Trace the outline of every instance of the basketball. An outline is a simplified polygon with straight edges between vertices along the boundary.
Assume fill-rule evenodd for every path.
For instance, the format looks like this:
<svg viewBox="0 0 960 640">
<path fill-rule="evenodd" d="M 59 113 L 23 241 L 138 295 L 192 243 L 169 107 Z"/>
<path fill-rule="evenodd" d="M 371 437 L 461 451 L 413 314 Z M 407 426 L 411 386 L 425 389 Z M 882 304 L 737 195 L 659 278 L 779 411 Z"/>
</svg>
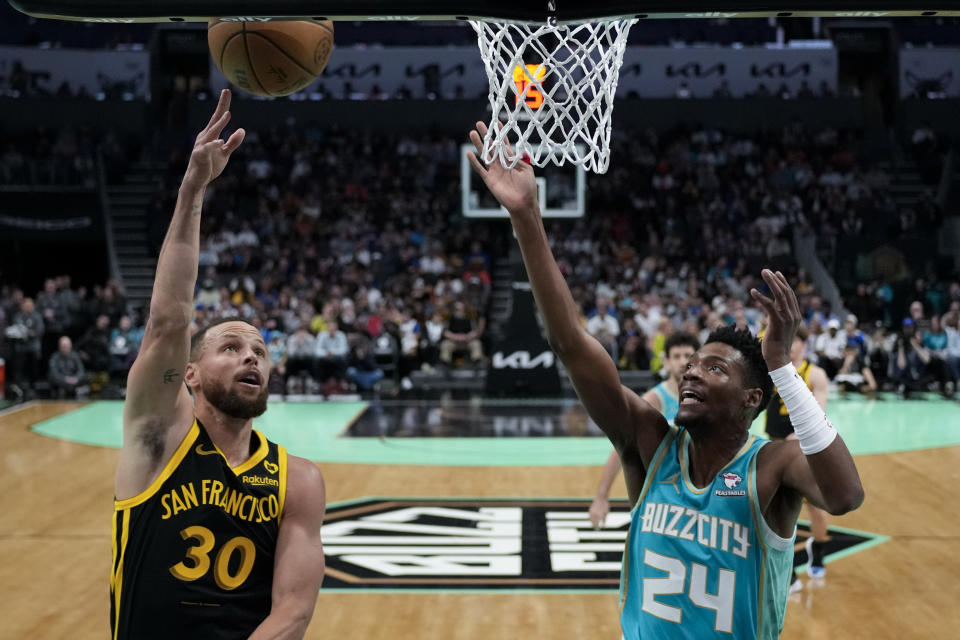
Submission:
<svg viewBox="0 0 960 640">
<path fill-rule="evenodd" d="M 231 83 L 253 94 L 269 97 L 285 96 L 305 88 L 322 73 L 332 53 L 334 42 L 334 24 L 328 20 L 273 21 L 269 22 L 228 22 L 216 20 L 210 22 L 208 28 L 208 43 L 215 64 Z"/>
</svg>

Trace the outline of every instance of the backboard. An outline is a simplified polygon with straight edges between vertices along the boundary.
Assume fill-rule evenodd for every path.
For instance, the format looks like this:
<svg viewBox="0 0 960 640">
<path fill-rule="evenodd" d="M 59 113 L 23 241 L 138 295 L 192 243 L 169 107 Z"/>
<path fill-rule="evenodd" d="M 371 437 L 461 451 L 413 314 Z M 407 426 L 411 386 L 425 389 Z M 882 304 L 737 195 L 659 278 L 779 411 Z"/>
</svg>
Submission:
<svg viewBox="0 0 960 640">
<path fill-rule="evenodd" d="M 586 215 L 586 172 L 582 167 L 567 164 L 559 167 L 551 165 L 536 169 L 540 210 L 543 218 L 580 218 Z M 510 218 L 507 210 L 499 205 L 481 180 L 472 169 L 466 155 L 474 151 L 473 144 L 463 144 L 461 148 L 461 199 L 463 215 L 467 218 L 488 218 L 503 219 Z"/>
<path fill-rule="evenodd" d="M 148 2 L 132 2 L 128 0 L 7 0 L 17 9 L 34 17 L 97 22 L 205 22 L 213 18 L 247 21 L 270 19 L 328 18 L 334 20 L 477 20 L 543 22 L 550 18 L 562 22 L 579 22 L 620 17 L 643 19 L 801 17 L 887 18 L 913 16 L 960 16 L 960 0 L 944 0 L 921 2 L 906 0 L 723 0 L 597 0 L 588 3 L 569 0 L 375 0 L 152 0 Z"/>
</svg>

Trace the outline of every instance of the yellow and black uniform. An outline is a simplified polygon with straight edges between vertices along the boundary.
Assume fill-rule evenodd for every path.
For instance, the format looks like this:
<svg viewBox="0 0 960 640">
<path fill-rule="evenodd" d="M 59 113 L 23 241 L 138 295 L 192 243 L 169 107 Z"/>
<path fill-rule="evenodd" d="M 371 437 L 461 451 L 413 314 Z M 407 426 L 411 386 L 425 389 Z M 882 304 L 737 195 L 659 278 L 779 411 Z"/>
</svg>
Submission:
<svg viewBox="0 0 960 640">
<path fill-rule="evenodd" d="M 788 412 L 778 392 L 775 387 L 766 412 L 766 432 L 771 439 L 782 439 L 794 432 Z M 812 389 L 810 378 L 812 367 L 805 359 L 797 369 L 798 374 L 802 377 L 808 388 Z"/>
<path fill-rule="evenodd" d="M 252 456 L 233 469 L 197 420 L 157 479 L 142 493 L 129 499 L 115 501 L 111 587 L 111 622 L 114 639 L 246 639 L 270 612 L 275 550 L 285 498 L 287 473 L 287 452 L 254 429 L 251 436 Z"/>
</svg>

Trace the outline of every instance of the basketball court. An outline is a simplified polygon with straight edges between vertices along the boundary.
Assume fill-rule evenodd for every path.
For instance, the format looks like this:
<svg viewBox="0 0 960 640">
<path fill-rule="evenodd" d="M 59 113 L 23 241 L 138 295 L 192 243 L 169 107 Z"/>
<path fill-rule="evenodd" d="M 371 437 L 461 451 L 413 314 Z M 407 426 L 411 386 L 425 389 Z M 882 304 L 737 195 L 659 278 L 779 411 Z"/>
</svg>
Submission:
<svg viewBox="0 0 960 640">
<path fill-rule="evenodd" d="M 603 532 L 590 529 L 585 512 L 609 445 L 591 431 L 574 403 L 440 400 L 405 403 L 274 403 L 258 424 L 268 437 L 284 443 L 292 453 L 317 461 L 328 483 L 328 514 L 325 537 L 328 571 L 307 638 L 528 638 L 619 638 L 616 569 L 627 526 L 625 500 L 616 506 Z M 906 402 L 891 398 L 880 401 L 831 399 L 831 414 L 856 457 L 868 498 L 859 510 L 830 522 L 836 548 L 829 551 L 825 580 L 804 579 L 805 589 L 790 598 L 783 638 L 949 638 L 956 630 L 960 585 L 953 570 L 960 543 L 953 487 L 960 483 L 960 440 L 955 403 L 938 400 Z M 0 553 L 7 559 L 0 577 L 7 586 L 4 638 L 103 638 L 108 632 L 109 519 L 122 404 L 46 402 L 8 409 L 0 418 L 4 457 L 0 478 L 8 492 L 0 534 Z M 802 567 L 805 523 L 801 520 L 796 563 Z M 624 497 L 621 482 L 613 495 Z"/>
<path fill-rule="evenodd" d="M 331 402 L 275 402 L 253 425 L 292 454 L 317 462 L 326 480 L 327 515 L 323 532 L 327 571 L 307 638 L 460 638 L 620 638 L 617 585 L 630 514 L 622 481 L 615 483 L 613 509 L 603 530 L 592 530 L 586 512 L 611 445 L 574 399 L 498 399 L 435 394 L 428 399 Z M 448 20 L 473 21 L 490 78 L 491 121 L 505 124 L 485 137 L 483 155 L 486 162 L 556 164 L 539 181 L 543 217 L 584 217 L 586 169 L 605 173 L 609 159 L 609 128 L 616 78 L 629 25 L 641 19 L 712 18 L 960 16 L 960 5 L 947 1 L 948 10 L 923 10 L 907 2 L 838 0 L 806 3 L 802 12 L 780 2 L 724 4 L 708 0 L 597 3 L 593 7 L 560 0 L 462 3 L 332 0 L 319 9 L 302 0 L 287 0 L 270 4 L 198 2 L 188 7 L 175 2 L 127 3 L 116 0 L 10 0 L 17 9 L 38 17 L 96 22 L 243 22 L 259 20 Z M 789 598 L 783 639 L 949 638 L 958 629 L 960 522 L 955 487 L 960 486 L 960 426 L 956 402 L 933 397 L 913 402 L 882 394 L 879 398 L 830 397 L 830 415 L 855 458 L 867 496 L 862 508 L 831 520 L 826 579 L 809 579 L 804 572 L 809 523 L 800 520 L 793 565 L 801 570 L 804 589 Z M 0 576 L 6 613 L 0 637 L 100 639 L 109 632 L 110 524 L 123 404 L 119 401 L 80 402 L 31 402 L 0 411 L 1 481 L 6 490 L 0 521 Z M 464 160 L 460 192 L 465 218 L 504 218 L 506 213 L 483 191 Z M 606 19 L 607 24 L 583 32 L 568 70 L 553 52 L 556 25 Z M 503 49 L 498 41 L 509 30 L 518 40 Z M 567 99 L 589 105 L 586 111 L 568 110 Z M 523 60 L 525 48 L 536 49 L 539 60 Z M 565 124 L 559 133 L 550 127 L 554 118 Z"/>
</svg>

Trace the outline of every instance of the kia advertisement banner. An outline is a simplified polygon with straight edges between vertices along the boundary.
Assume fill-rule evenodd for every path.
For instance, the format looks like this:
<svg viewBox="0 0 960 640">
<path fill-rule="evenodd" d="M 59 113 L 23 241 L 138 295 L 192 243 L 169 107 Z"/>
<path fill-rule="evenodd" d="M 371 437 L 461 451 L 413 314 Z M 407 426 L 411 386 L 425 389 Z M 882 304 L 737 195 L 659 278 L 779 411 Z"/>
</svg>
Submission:
<svg viewBox="0 0 960 640">
<path fill-rule="evenodd" d="M 491 358 L 486 375 L 486 393 L 492 396 L 545 397 L 560 396 L 561 384 L 555 355 L 543 334 L 537 321 L 537 313 L 532 291 L 523 264 L 513 266 L 512 301 L 512 310 L 498 337 L 490 341 Z"/>
<path fill-rule="evenodd" d="M 900 53 L 900 98 L 953 98 L 960 97 L 960 80 L 957 76 L 960 72 L 960 48 L 933 48 L 929 49 L 902 49 Z"/>
<path fill-rule="evenodd" d="M 756 93 L 763 85 L 772 94 L 785 85 L 794 95 L 805 85 L 818 94 L 823 85 L 835 92 L 837 85 L 837 54 L 833 48 L 804 49 L 752 47 L 748 48 L 700 47 L 627 47 L 617 91 L 618 97 L 675 98 L 682 82 L 694 98 L 709 98 L 722 84 L 734 98 Z M 305 93 L 317 92 L 322 84 L 323 92 L 335 98 L 380 96 L 386 98 L 407 92 L 411 98 L 440 97 L 478 98 L 488 94 L 490 85 L 477 47 L 366 47 L 362 48 L 336 48 L 324 73 Z M 211 85 L 216 92 L 228 85 L 227 81 L 211 62 Z"/>
<path fill-rule="evenodd" d="M 0 46 L 0 90 L 8 96 L 26 92 L 33 94 L 56 94 L 65 83 L 71 94 L 83 93 L 92 97 L 98 96 L 128 99 L 145 99 L 149 93 L 149 52 L 145 50 L 137 51 L 116 51 L 69 49 L 45 49 L 21 46 Z"/>
</svg>

